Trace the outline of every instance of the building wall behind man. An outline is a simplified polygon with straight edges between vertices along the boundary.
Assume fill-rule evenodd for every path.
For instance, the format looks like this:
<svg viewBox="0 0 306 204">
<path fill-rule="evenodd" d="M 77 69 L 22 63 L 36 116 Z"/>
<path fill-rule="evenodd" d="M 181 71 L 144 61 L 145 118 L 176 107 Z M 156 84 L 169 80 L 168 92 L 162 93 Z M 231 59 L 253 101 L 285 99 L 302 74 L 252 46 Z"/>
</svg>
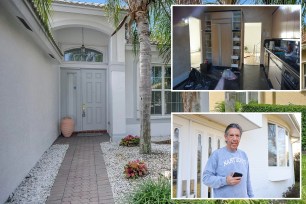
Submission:
<svg viewBox="0 0 306 204">
<path fill-rule="evenodd" d="M 1 131 L 0 136 L 0 203 L 5 202 L 8 197 L 20 183 L 43 154 L 52 144 L 58 135 L 59 103 L 59 71 L 58 66 L 51 63 L 51 59 L 47 53 L 41 50 L 37 42 L 34 41 L 33 32 L 28 30 L 19 22 L 17 18 L 9 13 L 0 3 L 0 42 L 1 46 L 0 57 L 0 128 Z"/>
<path fill-rule="evenodd" d="M 286 105 L 290 104 L 301 105 L 306 105 L 306 92 L 302 91 L 303 92 L 278 92 L 272 93 L 274 92 L 268 92 L 262 93 L 262 98 L 261 103 L 266 104 L 273 104 Z"/>
</svg>

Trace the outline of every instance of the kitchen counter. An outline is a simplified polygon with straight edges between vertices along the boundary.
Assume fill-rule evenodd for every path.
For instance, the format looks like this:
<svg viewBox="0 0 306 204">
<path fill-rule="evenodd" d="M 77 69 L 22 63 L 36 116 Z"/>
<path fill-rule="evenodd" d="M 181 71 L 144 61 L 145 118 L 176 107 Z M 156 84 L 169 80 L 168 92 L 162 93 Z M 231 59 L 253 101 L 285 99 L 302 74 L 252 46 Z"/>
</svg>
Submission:
<svg viewBox="0 0 306 204">
<path fill-rule="evenodd" d="M 283 51 L 278 51 L 272 50 L 265 48 L 270 54 L 272 54 L 285 64 L 285 66 L 295 73 L 296 75 L 300 76 L 300 64 L 299 66 L 296 62 L 296 58 L 289 57 L 285 56 L 285 52 Z"/>
<path fill-rule="evenodd" d="M 296 62 L 298 58 L 293 56 L 287 56 L 286 57 L 285 52 L 276 50 L 270 50 L 265 48 L 268 53 L 270 54 L 269 60 L 269 64 L 268 71 L 269 69 L 268 78 L 272 84 L 272 88 L 279 90 L 299 90 L 300 88 L 300 66 Z"/>
</svg>

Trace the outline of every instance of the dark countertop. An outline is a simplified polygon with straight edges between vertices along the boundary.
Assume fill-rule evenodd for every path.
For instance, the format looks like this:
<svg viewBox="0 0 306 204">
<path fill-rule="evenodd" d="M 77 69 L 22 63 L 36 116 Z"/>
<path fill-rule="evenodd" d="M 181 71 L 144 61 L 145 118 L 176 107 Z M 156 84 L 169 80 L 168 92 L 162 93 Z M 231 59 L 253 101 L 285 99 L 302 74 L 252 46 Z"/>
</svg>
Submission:
<svg viewBox="0 0 306 204">
<path fill-rule="evenodd" d="M 296 61 L 297 58 L 295 57 L 289 57 L 285 56 L 285 52 L 283 51 L 278 51 L 272 50 L 265 48 L 269 53 L 271 53 L 286 65 L 286 67 L 290 68 L 291 70 L 299 76 L 300 76 L 300 65 L 297 64 Z"/>
</svg>

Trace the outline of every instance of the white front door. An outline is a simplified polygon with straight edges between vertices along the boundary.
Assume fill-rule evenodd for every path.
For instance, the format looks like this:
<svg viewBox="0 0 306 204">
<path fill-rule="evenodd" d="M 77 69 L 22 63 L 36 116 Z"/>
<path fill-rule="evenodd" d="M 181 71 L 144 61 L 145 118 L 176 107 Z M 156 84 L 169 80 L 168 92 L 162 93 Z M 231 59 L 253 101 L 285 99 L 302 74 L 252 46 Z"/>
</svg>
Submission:
<svg viewBox="0 0 306 204">
<path fill-rule="evenodd" d="M 97 130 L 106 129 L 106 70 L 87 70 L 83 69 L 82 72 L 82 124 L 83 130 Z"/>
<path fill-rule="evenodd" d="M 92 130 L 107 130 L 106 113 L 106 70 L 88 69 L 61 69 L 61 117 L 70 116 L 75 120 L 75 131 Z"/>
</svg>

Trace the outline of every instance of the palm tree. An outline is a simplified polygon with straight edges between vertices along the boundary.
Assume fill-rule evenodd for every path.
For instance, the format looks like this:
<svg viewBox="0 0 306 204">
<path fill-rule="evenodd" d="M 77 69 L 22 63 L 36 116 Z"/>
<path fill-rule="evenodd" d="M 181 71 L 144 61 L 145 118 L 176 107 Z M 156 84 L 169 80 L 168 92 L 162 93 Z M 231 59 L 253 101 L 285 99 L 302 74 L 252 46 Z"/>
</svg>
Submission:
<svg viewBox="0 0 306 204">
<path fill-rule="evenodd" d="M 43 25 L 45 29 L 48 33 L 49 34 L 51 34 L 50 29 L 50 20 L 52 13 L 52 7 L 51 5 L 53 0 L 32 0 L 32 3 L 35 8 L 34 10 L 37 12 L 37 16 L 39 17 L 42 22 Z"/>
<path fill-rule="evenodd" d="M 140 83 L 139 87 L 140 103 L 140 153 L 147 154 L 151 154 L 151 126 L 150 122 L 151 116 L 151 57 L 150 24 L 149 20 L 158 20 L 160 15 L 167 13 L 167 5 L 171 5 L 172 1 L 170 0 L 107 0 L 106 6 L 106 10 L 110 17 L 114 20 L 117 27 L 113 35 L 124 25 L 127 20 L 129 21 L 128 23 L 129 27 L 134 26 L 136 32 L 138 42 L 132 42 L 135 43 L 139 43 L 139 51 L 140 73 Z M 118 24 L 120 16 L 120 13 L 124 7 L 127 12 L 120 24 Z M 148 15 L 151 14 L 152 16 Z"/>
</svg>

